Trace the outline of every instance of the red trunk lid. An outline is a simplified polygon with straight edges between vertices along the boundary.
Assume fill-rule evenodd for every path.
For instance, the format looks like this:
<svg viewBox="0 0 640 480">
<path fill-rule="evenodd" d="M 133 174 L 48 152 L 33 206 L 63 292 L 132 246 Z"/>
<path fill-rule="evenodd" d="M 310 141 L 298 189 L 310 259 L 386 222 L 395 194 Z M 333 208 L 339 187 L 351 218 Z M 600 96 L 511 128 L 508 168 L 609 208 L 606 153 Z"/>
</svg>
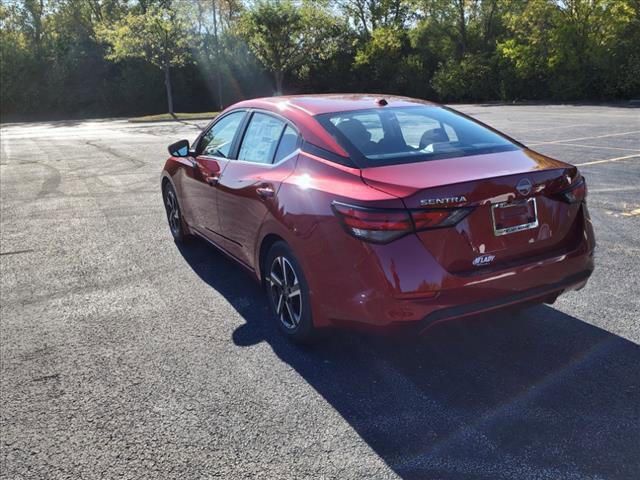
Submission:
<svg viewBox="0 0 640 480">
<path fill-rule="evenodd" d="M 576 168 L 530 151 L 523 150 L 372 168 L 362 170 L 362 179 L 373 187 L 402 198 L 407 208 L 415 209 L 432 208 L 449 208 L 457 206 L 474 206 L 474 210 L 454 227 L 422 231 L 417 234 L 425 246 L 444 268 L 453 273 L 473 273 L 524 261 L 533 257 L 560 254 L 579 242 L 580 225 L 576 225 L 580 203 L 571 204 L 561 201 L 557 193 L 566 188 L 577 174 Z M 531 187 L 529 193 L 524 193 L 528 183 Z M 526 223 L 530 227 L 518 231 Z M 522 181 L 520 191 L 515 187 Z"/>
</svg>

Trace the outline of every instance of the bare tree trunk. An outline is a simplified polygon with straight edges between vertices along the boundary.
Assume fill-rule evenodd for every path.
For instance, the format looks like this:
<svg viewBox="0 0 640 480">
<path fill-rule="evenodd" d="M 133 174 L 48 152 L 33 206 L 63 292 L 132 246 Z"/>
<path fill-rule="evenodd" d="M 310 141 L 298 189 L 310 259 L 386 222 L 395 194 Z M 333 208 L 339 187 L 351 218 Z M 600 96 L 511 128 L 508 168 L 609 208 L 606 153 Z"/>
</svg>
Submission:
<svg viewBox="0 0 640 480">
<path fill-rule="evenodd" d="M 462 58 L 466 52 L 467 48 L 467 33 L 466 29 L 465 6 L 465 0 L 458 0 L 457 4 L 459 16 L 459 22 L 460 46 L 460 58 Z"/>
<path fill-rule="evenodd" d="M 173 117 L 175 117 L 173 104 L 172 91 L 169 62 L 165 62 L 164 70 L 165 80 L 166 93 L 167 97 L 168 111 Z"/>
<path fill-rule="evenodd" d="M 283 91 L 283 80 L 284 74 L 283 72 L 278 70 L 274 72 L 274 74 L 276 85 L 276 95 L 282 95 Z"/>
<path fill-rule="evenodd" d="M 39 61 L 42 60 L 42 42 L 43 30 L 42 26 L 44 13 L 44 0 L 40 0 L 37 2 L 25 2 L 25 9 L 31 18 L 30 19 L 33 25 L 33 34 L 32 38 L 36 57 Z"/>
<path fill-rule="evenodd" d="M 219 44 L 216 0 L 212 0 L 213 23 L 214 35 L 215 46 L 214 47 L 215 63 L 216 77 L 218 98 L 218 102 L 219 110 L 222 111 L 223 110 L 222 89 L 220 66 Z"/>
<path fill-rule="evenodd" d="M 365 7 L 363 3 L 361 2 L 357 2 L 357 5 L 360 17 L 366 37 L 369 37 L 370 33 L 367 22 L 365 11 Z"/>
<path fill-rule="evenodd" d="M 485 44 L 493 35 L 493 20 L 496 8 L 497 8 L 497 0 L 492 0 L 490 4 L 491 5 L 485 30 L 485 39 L 484 37 Z"/>
<path fill-rule="evenodd" d="M 139 5 L 141 10 L 143 14 L 147 12 L 149 6 L 147 0 L 139 0 Z"/>
</svg>

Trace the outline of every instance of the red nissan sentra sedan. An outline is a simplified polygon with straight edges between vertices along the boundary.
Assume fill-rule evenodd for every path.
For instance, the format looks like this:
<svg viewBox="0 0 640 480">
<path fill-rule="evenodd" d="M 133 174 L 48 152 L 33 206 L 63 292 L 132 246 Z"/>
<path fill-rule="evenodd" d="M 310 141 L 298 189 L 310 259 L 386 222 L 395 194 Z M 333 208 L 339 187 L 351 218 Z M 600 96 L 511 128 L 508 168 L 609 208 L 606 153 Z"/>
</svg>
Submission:
<svg viewBox="0 0 640 480">
<path fill-rule="evenodd" d="M 172 145 L 162 176 L 162 190 L 171 232 L 178 243 L 193 235 L 204 238 L 248 270 L 264 286 L 272 313 L 281 331 L 295 341 L 307 341 L 320 328 L 337 325 L 410 326 L 421 332 L 438 322 L 503 308 L 553 302 L 562 292 L 583 288 L 593 270 L 594 233 L 585 201 L 586 185 L 577 168 L 535 152 L 493 129 L 451 109 L 433 103 L 401 97 L 378 98 L 366 95 L 310 95 L 256 99 L 237 103 L 220 114 L 191 145 L 185 139 Z"/>
</svg>

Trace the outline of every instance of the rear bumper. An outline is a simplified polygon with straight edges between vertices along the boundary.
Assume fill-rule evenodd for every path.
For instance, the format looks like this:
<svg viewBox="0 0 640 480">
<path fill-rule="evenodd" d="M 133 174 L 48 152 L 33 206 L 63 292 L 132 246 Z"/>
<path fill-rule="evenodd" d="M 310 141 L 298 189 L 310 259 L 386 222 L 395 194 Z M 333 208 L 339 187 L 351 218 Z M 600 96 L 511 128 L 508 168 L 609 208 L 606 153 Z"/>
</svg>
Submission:
<svg viewBox="0 0 640 480">
<path fill-rule="evenodd" d="M 344 310 L 330 320 L 330 324 L 344 326 L 398 328 L 409 328 L 421 333 L 436 324 L 473 315 L 530 304 L 543 303 L 552 303 L 560 295 L 566 292 L 580 289 L 585 286 L 594 268 L 592 252 L 574 253 L 573 257 L 565 255 L 534 264 L 522 265 L 518 268 L 496 272 L 489 276 L 463 278 L 450 276 L 445 280 L 448 288 L 439 290 L 435 297 L 426 299 L 398 299 L 396 295 L 390 294 L 377 296 L 357 305 L 353 302 L 344 303 Z M 348 312 L 349 316 L 339 315 Z"/>
<path fill-rule="evenodd" d="M 423 333 L 435 325 L 447 321 L 523 305 L 541 303 L 552 303 L 558 296 L 566 291 L 578 290 L 585 286 L 593 270 L 585 270 L 565 278 L 560 281 L 518 292 L 507 296 L 436 310 L 415 325 L 418 333 Z"/>
<path fill-rule="evenodd" d="M 343 276 L 333 278 L 331 284 L 325 284 L 321 295 L 311 295 L 314 302 L 314 321 L 318 327 L 334 325 L 358 327 L 408 328 L 423 331 L 438 323 L 454 319 L 515 306 L 545 302 L 550 303 L 565 292 L 582 288 L 587 282 L 594 268 L 593 254 L 595 242 L 590 222 L 586 216 L 578 244 L 569 251 L 558 251 L 546 257 L 530 258 L 525 262 L 494 270 L 483 269 L 472 275 L 456 275 L 444 270 L 415 236 L 408 236 L 393 243 L 393 249 L 386 246 L 375 246 Z M 324 258 L 325 265 L 331 265 L 333 258 Z M 347 259 L 335 255 L 337 259 L 345 263 Z"/>
</svg>

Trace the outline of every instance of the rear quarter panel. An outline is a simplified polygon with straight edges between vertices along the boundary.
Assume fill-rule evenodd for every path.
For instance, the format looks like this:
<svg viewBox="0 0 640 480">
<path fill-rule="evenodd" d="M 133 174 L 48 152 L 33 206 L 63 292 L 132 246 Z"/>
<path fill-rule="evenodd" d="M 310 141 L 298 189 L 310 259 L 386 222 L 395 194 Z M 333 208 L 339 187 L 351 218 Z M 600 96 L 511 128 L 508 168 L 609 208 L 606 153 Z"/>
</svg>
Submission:
<svg viewBox="0 0 640 480">
<path fill-rule="evenodd" d="M 289 244 L 304 270 L 310 288 L 314 320 L 318 327 L 330 324 L 329 318 L 335 313 L 344 311 L 353 300 L 353 296 L 367 290 L 373 295 L 381 295 L 388 290 L 389 284 L 377 261 L 371 261 L 374 254 L 374 246 L 355 239 L 347 234 L 331 209 L 333 200 L 358 204 L 359 201 L 385 208 L 402 208 L 400 200 L 362 183 L 359 170 L 334 164 L 305 153 L 301 152 L 295 172 L 283 181 L 277 196 L 277 206 L 267 214 L 260 233 L 255 255 L 255 263 L 259 267 L 260 243 L 270 234 L 279 236 Z"/>
</svg>

